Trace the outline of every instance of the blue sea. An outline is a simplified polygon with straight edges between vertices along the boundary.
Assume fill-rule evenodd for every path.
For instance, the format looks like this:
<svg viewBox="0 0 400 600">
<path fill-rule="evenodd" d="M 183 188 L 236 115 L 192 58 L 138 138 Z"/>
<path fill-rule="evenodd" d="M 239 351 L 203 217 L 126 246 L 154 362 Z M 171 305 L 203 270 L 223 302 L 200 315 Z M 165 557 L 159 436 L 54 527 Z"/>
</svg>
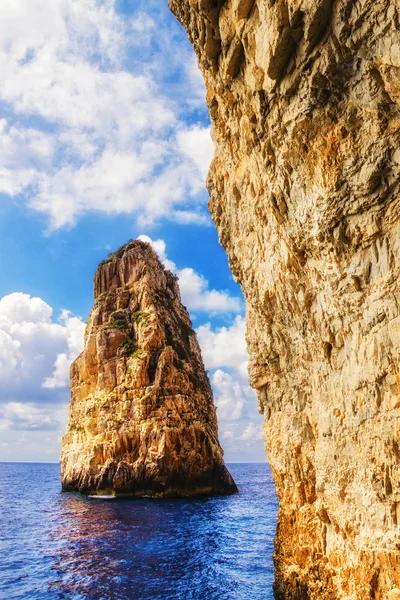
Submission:
<svg viewBox="0 0 400 600">
<path fill-rule="evenodd" d="M 174 500 L 110 500 L 92 499 L 60 491 L 59 465 L 55 464 L 0 463 L 0 599 L 5 600 L 23 599 L 36 600 L 149 600 L 272 600 L 273 569 L 272 558 L 277 512 L 277 502 L 268 464 L 253 463 L 228 465 L 241 493 L 235 496 Z"/>
</svg>

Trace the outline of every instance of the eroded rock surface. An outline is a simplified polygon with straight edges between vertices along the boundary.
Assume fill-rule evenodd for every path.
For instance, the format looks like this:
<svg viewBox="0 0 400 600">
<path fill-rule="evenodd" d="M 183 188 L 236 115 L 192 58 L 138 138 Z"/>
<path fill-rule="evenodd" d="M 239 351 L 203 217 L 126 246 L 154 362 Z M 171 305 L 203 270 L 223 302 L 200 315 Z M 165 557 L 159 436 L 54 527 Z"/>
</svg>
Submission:
<svg viewBox="0 0 400 600">
<path fill-rule="evenodd" d="M 128 244 L 98 266 L 94 282 L 95 303 L 86 328 L 84 351 L 71 366 L 71 399 L 68 431 L 63 437 L 61 463 L 63 489 L 88 494 L 110 494 L 123 497 L 150 495 L 164 497 L 235 493 L 238 489 L 223 462 L 223 452 L 218 441 L 216 414 L 209 382 L 202 360 L 199 346 L 187 312 L 181 303 L 177 278 L 164 268 L 149 245 L 139 240 Z"/>
<path fill-rule="evenodd" d="M 381 0 L 170 0 L 170 7 L 188 31 L 205 78 L 216 150 L 209 177 L 210 208 L 235 278 L 241 283 L 246 299 L 251 383 L 258 392 L 260 410 L 265 414 L 265 443 L 277 487 L 280 505 L 275 554 L 277 599 L 400 599 L 400 192 L 400 50 L 399 1 Z"/>
</svg>

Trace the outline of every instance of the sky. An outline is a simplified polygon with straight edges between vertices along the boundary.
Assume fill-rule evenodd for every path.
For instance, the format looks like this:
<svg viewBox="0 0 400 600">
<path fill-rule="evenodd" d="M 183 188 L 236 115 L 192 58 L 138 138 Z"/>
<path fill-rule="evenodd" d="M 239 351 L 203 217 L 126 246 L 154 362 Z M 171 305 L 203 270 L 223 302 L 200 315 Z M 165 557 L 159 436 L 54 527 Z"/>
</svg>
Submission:
<svg viewBox="0 0 400 600">
<path fill-rule="evenodd" d="M 255 395 L 248 384 L 243 294 L 229 272 L 227 260 L 207 210 L 206 176 L 213 152 L 203 81 L 185 32 L 168 11 L 167 0 L 1 0 L 0 13 L 0 461 L 57 461 L 67 422 L 69 365 L 82 350 L 84 326 L 93 303 L 92 279 L 98 263 L 127 241 L 141 236 L 154 246 L 162 261 L 178 275 L 183 302 L 190 312 L 213 388 L 225 461 L 265 461 L 262 438 L 262 418 L 258 413 Z"/>
</svg>

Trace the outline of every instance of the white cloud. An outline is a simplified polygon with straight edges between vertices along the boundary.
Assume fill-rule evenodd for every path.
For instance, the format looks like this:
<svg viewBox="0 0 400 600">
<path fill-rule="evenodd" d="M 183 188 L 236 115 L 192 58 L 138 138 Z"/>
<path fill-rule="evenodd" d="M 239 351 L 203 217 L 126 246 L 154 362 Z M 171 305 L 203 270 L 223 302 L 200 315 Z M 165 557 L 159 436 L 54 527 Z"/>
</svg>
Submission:
<svg viewBox="0 0 400 600">
<path fill-rule="evenodd" d="M 0 460 L 35 461 L 49 460 L 58 462 L 60 453 L 61 439 L 66 430 L 68 415 L 68 403 L 47 403 L 41 405 L 23 402 L 12 402 L 0 406 Z"/>
<path fill-rule="evenodd" d="M 245 441 L 254 441 L 261 440 L 263 439 L 262 430 L 262 429 L 259 424 L 257 424 L 252 422 L 248 424 L 239 438 L 240 440 Z"/>
<path fill-rule="evenodd" d="M 192 54 L 192 55 L 186 58 L 188 59 L 184 62 L 187 76 L 189 80 L 190 84 L 191 91 L 191 95 L 188 99 L 189 103 L 196 107 L 201 107 L 205 104 L 206 90 L 204 82 L 203 77 L 199 68 L 196 55 Z"/>
<path fill-rule="evenodd" d="M 131 26 L 134 37 L 132 41 L 133 45 L 138 46 L 149 46 L 151 43 L 152 35 L 157 32 L 153 30 L 157 28 L 155 21 L 147 14 L 141 11 L 131 22 Z"/>
<path fill-rule="evenodd" d="M 67 351 L 58 354 L 54 365 L 55 368 L 51 376 L 44 380 L 42 387 L 51 389 L 62 388 L 68 385 L 70 366 L 73 361 L 83 351 L 83 337 L 85 325 L 80 318 L 70 316 L 69 311 L 64 310 L 59 318 L 59 322 L 64 326 L 67 346 Z"/>
<path fill-rule="evenodd" d="M 245 339 L 245 320 L 242 316 L 238 315 L 230 327 L 221 327 L 214 330 L 209 322 L 197 328 L 197 335 L 202 349 L 204 361 L 207 369 L 224 368 L 235 368 L 243 379 L 247 379 L 247 369 L 248 357 Z"/>
<path fill-rule="evenodd" d="M 18 324 L 19 325 L 31 322 L 40 323 L 49 323 L 53 312 L 52 308 L 40 298 L 34 296 L 33 298 L 26 294 L 16 292 L 0 299 L 0 323 L 2 323 L 4 328 L 7 327 L 11 330 Z"/>
<path fill-rule="evenodd" d="M 220 430 L 220 437 L 225 441 L 225 445 L 236 447 L 240 449 L 255 447 L 262 449 L 262 444 L 259 443 L 263 441 L 262 420 L 258 419 L 259 420 L 243 420 L 234 422 L 232 421 L 223 421 Z"/>
<path fill-rule="evenodd" d="M 0 404 L 0 430 L 5 430 L 9 429 L 13 430 L 32 431 L 49 431 L 57 429 L 59 425 L 59 421 L 49 414 L 48 408 L 39 408 L 29 404 L 12 402 L 2 406 Z"/>
<path fill-rule="evenodd" d="M 68 384 L 68 371 L 70 363 L 82 351 L 83 343 L 84 324 L 81 319 L 71 316 L 67 311 L 63 311 L 57 323 L 52 320 L 53 312 L 52 308 L 40 298 L 34 298 L 26 294 L 16 292 L 0 299 L 0 375 L 1 381 L 0 404 L 13 404 L 42 402 L 53 398 L 43 388 L 65 388 Z"/>
<path fill-rule="evenodd" d="M 15 340 L 7 333 L 0 328 L 0 378 L 3 379 L 8 376 L 9 373 L 15 370 L 17 366 L 21 356 L 19 352 L 20 345 L 19 341 Z"/>
<path fill-rule="evenodd" d="M 227 292 L 208 289 L 208 283 L 202 276 L 198 274 L 191 268 L 185 268 L 181 270 L 177 270 L 177 274 L 179 278 L 179 283 L 183 300 L 193 311 L 201 310 L 211 313 L 234 313 L 239 312 L 242 308 L 242 304 L 239 298 L 232 297 Z"/>
<path fill-rule="evenodd" d="M 237 313 L 243 309 L 242 302 L 239 298 L 233 297 L 227 292 L 207 289 L 209 285 L 206 279 L 191 268 L 178 269 L 175 263 L 167 258 L 165 241 L 161 239 L 153 241 L 148 235 L 140 235 L 138 239 L 147 242 L 152 246 L 159 256 L 165 267 L 177 275 L 179 279 L 179 285 L 183 304 L 191 311 L 196 312 L 207 312 L 215 314 Z"/>
<path fill-rule="evenodd" d="M 238 379 L 228 373 L 218 369 L 212 376 L 211 381 L 215 397 L 215 402 L 217 409 L 218 418 L 222 420 L 238 420 L 244 417 L 245 398 L 246 394 Z"/>
<path fill-rule="evenodd" d="M 215 328 L 209 323 L 198 327 L 196 331 L 201 348 L 206 368 L 211 371 L 211 380 L 219 422 L 220 436 L 229 455 L 241 460 L 246 458 L 264 460 L 264 451 L 262 445 L 262 416 L 258 414 L 256 395 L 249 385 L 247 372 L 248 358 L 245 339 L 245 319 L 238 314 L 229 326 Z"/>
<path fill-rule="evenodd" d="M 0 100 L 8 106 L 9 117 L 0 121 L 0 192 L 12 196 L 27 192 L 31 208 L 46 215 L 51 229 L 74 225 L 76 219 L 88 212 L 133 213 L 143 225 L 164 218 L 183 223 L 209 223 L 205 208 L 204 177 L 212 152 L 212 145 L 207 128 L 186 126 L 179 118 L 179 102 L 168 96 L 168 88 L 161 90 L 152 77 L 152 56 L 150 51 L 145 64 L 135 57 L 143 46 L 151 46 L 158 35 L 153 19 L 141 11 L 131 19 L 124 18 L 116 12 L 113 0 L 19 0 L 4 0 L 0 7 L 0 69 L 1 73 Z M 27 118 L 31 124 L 29 129 L 20 123 Z M 167 54 L 175 51 L 172 47 L 166 47 Z M 193 97 L 199 92 L 196 84 Z"/>
<path fill-rule="evenodd" d="M 183 153 L 189 157 L 197 167 L 202 176 L 205 181 L 214 152 L 214 148 L 210 133 L 210 128 L 205 128 L 198 126 L 196 126 L 189 129 L 178 132 L 177 136 L 178 144 Z"/>
</svg>

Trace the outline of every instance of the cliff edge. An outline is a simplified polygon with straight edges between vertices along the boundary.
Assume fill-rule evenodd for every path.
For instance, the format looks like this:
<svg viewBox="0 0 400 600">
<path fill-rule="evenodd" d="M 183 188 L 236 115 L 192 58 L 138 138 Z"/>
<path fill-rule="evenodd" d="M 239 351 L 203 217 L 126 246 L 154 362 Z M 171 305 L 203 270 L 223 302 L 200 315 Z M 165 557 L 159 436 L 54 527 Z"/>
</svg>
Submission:
<svg viewBox="0 0 400 600">
<path fill-rule="evenodd" d="M 163 267 L 153 249 L 145 242 L 135 241 L 124 246 L 99 265 L 94 280 L 95 304 L 90 314 L 86 330 L 84 351 L 71 366 L 71 397 L 68 431 L 63 437 L 61 459 L 62 486 L 64 490 L 96 495 L 173 497 L 206 494 L 229 494 L 237 492 L 236 486 L 223 462 L 223 452 L 218 442 L 217 419 L 210 385 L 202 360 L 199 346 L 187 312 L 181 303 L 177 278 Z"/>
<path fill-rule="evenodd" d="M 169 0 L 170 7 L 187 30 L 205 79 L 216 152 L 209 175 L 210 209 L 235 277 L 241 284 L 247 303 L 247 339 L 250 356 L 249 378 L 258 395 L 260 410 L 265 415 L 265 444 L 276 484 L 280 504 L 275 553 L 275 598 L 288 600 L 367 599 L 398 600 L 400 596 L 400 317 L 400 8 L 398 2 L 383 0 Z"/>
</svg>

